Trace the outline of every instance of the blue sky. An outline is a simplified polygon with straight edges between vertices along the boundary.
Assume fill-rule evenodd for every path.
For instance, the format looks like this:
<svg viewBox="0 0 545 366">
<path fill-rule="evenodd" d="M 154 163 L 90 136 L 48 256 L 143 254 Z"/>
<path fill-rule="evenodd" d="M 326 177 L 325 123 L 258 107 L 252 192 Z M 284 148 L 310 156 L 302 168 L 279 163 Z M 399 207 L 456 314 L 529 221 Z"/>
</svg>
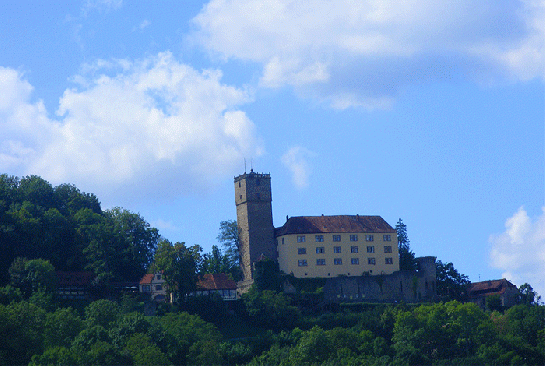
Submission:
<svg viewBox="0 0 545 366">
<path fill-rule="evenodd" d="M 451 263 L 473 281 L 505 277 L 519 285 L 527 281 L 545 296 L 545 93 L 545 6 L 542 1 L 385 1 L 252 0 L 168 1 L 85 0 L 67 3 L 24 1 L 6 3 L 0 17 L 0 172 L 12 175 L 39 175 L 53 184 L 72 183 L 85 192 L 96 193 L 105 209 L 120 206 L 140 214 L 170 240 L 202 245 L 207 252 L 216 241 L 220 220 L 235 219 L 233 177 L 253 167 L 255 171 L 272 173 L 274 226 L 282 226 L 286 216 L 347 214 L 380 215 L 394 227 L 400 217 L 407 225 L 413 251 L 418 255 L 432 255 Z"/>
</svg>

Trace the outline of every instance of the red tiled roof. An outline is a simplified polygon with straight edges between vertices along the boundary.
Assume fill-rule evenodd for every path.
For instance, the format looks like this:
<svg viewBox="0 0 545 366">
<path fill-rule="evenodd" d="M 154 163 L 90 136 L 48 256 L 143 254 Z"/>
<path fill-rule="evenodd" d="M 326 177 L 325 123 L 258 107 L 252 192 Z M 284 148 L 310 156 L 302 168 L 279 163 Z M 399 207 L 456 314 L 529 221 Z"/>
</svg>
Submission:
<svg viewBox="0 0 545 366">
<path fill-rule="evenodd" d="M 236 282 L 232 280 L 224 273 L 220 273 L 216 274 L 205 274 L 197 283 L 197 288 L 202 289 L 210 290 L 229 289 L 236 289 L 237 287 Z"/>
<path fill-rule="evenodd" d="M 479 282 L 471 283 L 468 291 L 470 296 L 472 295 L 485 294 L 483 293 L 490 294 L 499 294 L 504 293 L 506 289 L 511 288 L 516 288 L 516 286 L 504 278 L 499 280 L 492 280 Z"/>
<path fill-rule="evenodd" d="M 90 286 L 92 282 L 95 278 L 95 274 L 93 272 L 75 271 L 55 271 L 58 279 L 58 287 L 79 286 Z"/>
<path fill-rule="evenodd" d="M 359 233 L 363 232 L 376 233 L 396 233 L 395 229 L 390 226 L 382 217 L 378 216 L 344 215 L 337 215 L 333 216 L 310 216 L 290 217 L 283 226 L 275 229 L 275 236 L 294 234 L 331 233 Z"/>
<path fill-rule="evenodd" d="M 154 277 L 154 274 L 145 274 L 142 278 L 139 283 L 140 285 L 149 284 L 151 283 Z"/>
</svg>

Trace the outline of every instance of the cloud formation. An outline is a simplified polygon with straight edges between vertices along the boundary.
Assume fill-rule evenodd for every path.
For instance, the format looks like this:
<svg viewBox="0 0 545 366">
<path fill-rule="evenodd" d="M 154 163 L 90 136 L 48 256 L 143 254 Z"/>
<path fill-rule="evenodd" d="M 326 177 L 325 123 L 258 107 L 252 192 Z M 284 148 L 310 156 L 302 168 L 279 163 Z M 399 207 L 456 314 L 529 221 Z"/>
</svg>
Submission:
<svg viewBox="0 0 545 366">
<path fill-rule="evenodd" d="M 330 1 L 318 0 L 299 1 L 289 0 L 211 0 L 193 20 L 197 29 L 193 38 L 210 51 L 226 59 L 250 60 L 263 65 L 261 85 L 268 87 L 292 86 L 303 95 L 326 101 L 336 108 L 359 106 L 370 109 L 390 107 L 400 89 L 409 83 L 442 80 L 461 77 L 486 82 L 509 79 L 516 80 L 545 79 L 545 4 L 538 0 L 498 2 L 490 0 L 476 2 L 467 0 L 440 2 L 428 0 L 369 0 L 356 2 L 349 0 Z"/>
<path fill-rule="evenodd" d="M 251 96 L 244 90 L 220 83 L 221 72 L 214 70 L 200 72 L 175 60 L 170 53 L 161 53 L 154 57 L 135 62 L 126 60 L 100 61 L 85 67 L 83 73 L 73 78 L 79 87 L 66 90 L 60 100 L 56 119 L 49 118 L 42 102 L 31 102 L 32 87 L 18 71 L 0 67 L 0 128 L 4 133 L 0 147 L 0 170 L 28 174 L 38 174 L 54 183 L 70 182 L 80 186 L 98 187 L 96 193 L 109 192 L 115 194 L 134 193 L 134 189 L 166 196 L 175 196 L 190 191 L 202 191 L 212 186 L 246 157 L 258 156 L 262 149 L 253 123 L 237 107 L 251 100 Z M 175 192 L 166 189 L 176 181 L 180 188 Z"/>
<path fill-rule="evenodd" d="M 309 177 L 311 173 L 310 167 L 308 163 L 308 158 L 314 156 L 314 153 L 305 148 L 298 146 L 289 149 L 281 158 L 282 163 L 288 168 L 292 175 L 292 181 L 296 187 L 296 188 L 301 189 L 306 188 L 309 184 Z"/>
<path fill-rule="evenodd" d="M 541 215 L 534 220 L 530 218 L 522 206 L 511 218 L 507 219 L 505 224 L 506 230 L 500 234 L 490 236 L 489 241 L 492 247 L 490 253 L 491 265 L 496 268 L 500 269 L 505 272 L 501 275 L 519 286 L 525 283 L 529 283 L 541 296 L 545 296 L 545 279 L 542 274 L 545 273 L 545 206 Z"/>
</svg>

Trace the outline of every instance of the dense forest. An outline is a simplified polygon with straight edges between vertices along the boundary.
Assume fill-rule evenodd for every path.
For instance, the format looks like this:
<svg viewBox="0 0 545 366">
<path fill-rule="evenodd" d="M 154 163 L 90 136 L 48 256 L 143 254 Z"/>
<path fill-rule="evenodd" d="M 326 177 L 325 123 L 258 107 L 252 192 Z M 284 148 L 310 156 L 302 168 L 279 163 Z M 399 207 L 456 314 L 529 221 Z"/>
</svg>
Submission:
<svg viewBox="0 0 545 366">
<path fill-rule="evenodd" d="M 256 283 L 239 301 L 223 302 L 219 296 L 185 297 L 201 273 L 226 272 L 237 279 L 236 228 L 229 220 L 221 223 L 218 237 L 223 249 L 214 246 L 211 253 L 203 253 L 202 248 L 167 241 L 139 215 L 121 208 L 103 211 L 97 198 L 92 194 L 82 193 L 73 185 L 52 186 L 40 177 L 33 176 L 21 178 L 0 175 L 0 345 L 0 365 L 427 365 L 545 365 L 545 310 L 529 285 L 525 285 L 518 305 L 505 309 L 493 301 L 487 301 L 488 308 L 484 310 L 472 303 L 464 303 L 464 288 L 467 278 L 456 271 L 451 263 L 438 262 L 438 289 L 441 301 L 421 304 L 325 304 L 320 300 L 322 280 L 292 280 L 297 294 L 286 294 L 280 291 L 282 276 L 273 262 L 264 262 L 256 270 Z M 144 315 L 149 302 L 144 294 L 116 292 L 107 289 L 117 283 L 137 281 L 147 270 L 161 268 L 180 284 L 177 288 L 179 301 L 174 304 L 163 303 L 156 306 L 154 316 Z M 56 270 L 94 272 L 96 291 L 93 298 L 83 300 L 63 300 L 56 296 Z"/>
</svg>

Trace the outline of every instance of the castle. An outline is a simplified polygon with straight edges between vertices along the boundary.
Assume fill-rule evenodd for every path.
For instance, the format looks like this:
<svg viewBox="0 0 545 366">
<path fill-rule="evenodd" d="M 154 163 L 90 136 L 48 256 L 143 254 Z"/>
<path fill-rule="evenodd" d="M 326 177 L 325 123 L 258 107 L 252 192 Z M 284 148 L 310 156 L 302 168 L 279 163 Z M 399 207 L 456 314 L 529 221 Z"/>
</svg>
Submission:
<svg viewBox="0 0 545 366">
<path fill-rule="evenodd" d="M 416 258 L 419 266 L 419 271 L 400 271 L 397 237 L 396 231 L 380 216 L 347 215 L 287 217 L 286 222 L 279 228 L 274 228 L 272 216 L 271 174 L 254 173 L 253 168 L 249 173 L 245 173 L 234 178 L 236 207 L 239 232 L 239 250 L 241 258 L 241 265 L 244 278 L 239 285 L 243 292 L 253 283 L 253 264 L 265 258 L 278 262 L 280 270 L 287 274 L 292 274 L 297 278 L 328 278 L 324 288 L 325 296 L 329 301 L 365 300 L 374 301 L 419 301 L 423 299 L 432 299 L 435 295 L 435 257 Z"/>
</svg>

